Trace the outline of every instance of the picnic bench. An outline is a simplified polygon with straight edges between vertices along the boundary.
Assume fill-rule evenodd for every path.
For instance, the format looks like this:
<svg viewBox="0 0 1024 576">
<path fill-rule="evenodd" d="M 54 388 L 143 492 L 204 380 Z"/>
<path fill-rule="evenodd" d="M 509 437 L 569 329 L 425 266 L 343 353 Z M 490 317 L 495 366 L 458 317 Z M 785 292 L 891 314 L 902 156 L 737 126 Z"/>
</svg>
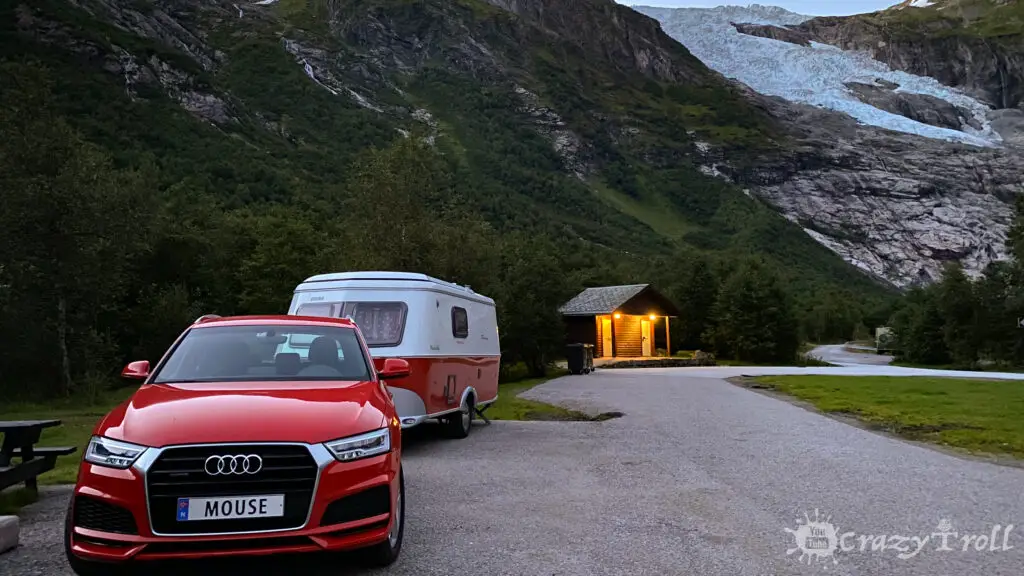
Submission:
<svg viewBox="0 0 1024 576">
<path fill-rule="evenodd" d="M 34 491 L 38 491 L 37 476 L 54 468 L 58 457 L 75 453 L 77 447 L 36 447 L 43 429 L 61 425 L 61 420 L 31 420 L 29 421 L 0 421 L 0 432 L 3 436 L 3 442 L 0 446 L 0 490 L 24 482 L 27 488 Z M 16 465 L 12 460 L 16 458 L 20 460 Z"/>
</svg>

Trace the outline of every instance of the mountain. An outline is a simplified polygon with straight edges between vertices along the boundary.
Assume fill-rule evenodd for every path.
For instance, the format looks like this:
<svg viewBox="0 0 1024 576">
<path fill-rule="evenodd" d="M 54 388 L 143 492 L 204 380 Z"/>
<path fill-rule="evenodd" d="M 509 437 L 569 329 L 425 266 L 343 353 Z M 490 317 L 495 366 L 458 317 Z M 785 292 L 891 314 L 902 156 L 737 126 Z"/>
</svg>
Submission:
<svg viewBox="0 0 1024 576">
<path fill-rule="evenodd" d="M 730 156 L 730 169 L 753 173 L 761 168 L 745 160 L 801 148 L 777 118 L 663 32 L 656 21 L 609 0 L 420 0 L 264 0 L 257 2 L 162 0 L 7 0 L 0 13 L 1 57 L 49 77 L 60 113 L 89 139 L 111 153 L 119 166 L 157 165 L 161 188 L 195 187 L 219 198 L 227 208 L 301 202 L 347 181 L 349 165 L 362 151 L 408 138 L 428 143 L 452 163 L 465 205 L 502 231 L 526 231 L 549 238 L 592 262 L 627 264 L 622 275 L 637 275 L 651 258 L 683 253 L 760 254 L 779 264 L 808 299 L 821 289 L 841 289 L 881 295 L 886 289 L 854 268 L 737 184 L 725 180 L 705 161 L 708 150 Z"/>
<path fill-rule="evenodd" d="M 859 49 L 867 45 L 886 46 L 887 38 L 866 37 L 862 43 L 852 43 L 848 31 L 877 16 L 871 15 L 842 18 L 811 18 L 772 7 L 756 6 L 706 9 L 670 9 L 639 6 L 635 9 L 660 21 L 663 29 L 714 70 L 751 88 L 748 100 L 757 103 L 770 114 L 795 146 L 779 148 L 773 155 L 750 151 L 743 161 L 754 170 L 733 168 L 734 155 L 709 149 L 708 165 L 770 204 L 848 261 L 901 287 L 932 282 L 939 277 L 946 262 L 961 262 L 969 274 L 977 275 L 991 262 L 1005 257 L 1004 242 L 1014 200 L 1024 189 L 1024 171 L 1021 167 L 1020 131 L 984 98 L 918 72 L 891 67 Z M 918 8 L 909 6 L 886 14 L 913 14 Z M 921 66 L 943 66 L 940 57 Z"/>
</svg>

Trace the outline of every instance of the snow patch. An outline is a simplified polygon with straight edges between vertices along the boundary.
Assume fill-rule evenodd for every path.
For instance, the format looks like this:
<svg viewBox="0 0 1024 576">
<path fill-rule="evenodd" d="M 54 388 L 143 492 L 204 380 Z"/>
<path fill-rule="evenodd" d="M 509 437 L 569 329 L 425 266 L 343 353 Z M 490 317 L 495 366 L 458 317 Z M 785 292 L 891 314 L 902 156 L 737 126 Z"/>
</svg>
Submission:
<svg viewBox="0 0 1024 576">
<path fill-rule="evenodd" d="M 988 118 L 990 107 L 956 90 L 945 86 L 933 79 L 893 70 L 864 52 L 844 51 L 836 47 L 815 42 L 809 47 L 740 33 L 730 23 L 745 23 L 783 26 L 799 24 L 811 18 L 775 7 L 752 5 L 747 7 L 727 6 L 709 9 L 689 8 L 661 8 L 634 6 L 635 10 L 659 20 L 665 32 L 681 43 L 709 67 L 764 94 L 845 113 L 864 124 L 941 140 L 956 141 L 983 147 L 997 146 L 1002 139 L 992 128 Z M 879 78 L 899 85 L 899 91 L 930 95 L 958 106 L 970 113 L 982 128 L 977 130 L 966 125 L 962 131 L 933 126 L 876 108 L 859 100 L 844 84 L 851 81 L 872 84 Z"/>
</svg>

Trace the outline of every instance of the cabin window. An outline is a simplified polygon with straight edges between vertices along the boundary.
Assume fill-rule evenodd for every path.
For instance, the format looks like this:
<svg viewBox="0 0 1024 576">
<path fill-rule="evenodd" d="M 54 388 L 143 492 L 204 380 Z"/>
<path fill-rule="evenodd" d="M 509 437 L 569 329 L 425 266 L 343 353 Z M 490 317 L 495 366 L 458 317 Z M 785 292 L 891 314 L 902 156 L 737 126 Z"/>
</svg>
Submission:
<svg viewBox="0 0 1024 576">
<path fill-rule="evenodd" d="M 451 315 L 452 317 L 452 328 L 453 336 L 458 339 L 467 338 L 469 334 L 468 317 L 467 311 L 463 308 L 459 307 L 453 307 Z"/>
<path fill-rule="evenodd" d="M 340 317 L 350 317 L 359 327 L 369 347 L 382 347 L 397 346 L 402 342 L 407 313 L 407 305 L 402 302 L 347 302 L 342 306 Z"/>
</svg>

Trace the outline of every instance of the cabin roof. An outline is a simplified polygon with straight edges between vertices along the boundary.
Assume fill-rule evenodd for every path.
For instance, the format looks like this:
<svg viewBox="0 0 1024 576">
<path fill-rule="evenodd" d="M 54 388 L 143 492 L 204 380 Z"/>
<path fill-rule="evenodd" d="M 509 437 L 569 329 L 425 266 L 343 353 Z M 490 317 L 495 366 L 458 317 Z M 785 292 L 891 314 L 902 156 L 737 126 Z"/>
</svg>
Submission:
<svg viewBox="0 0 1024 576">
<path fill-rule="evenodd" d="M 629 285 L 588 288 L 563 305 L 559 310 L 563 315 L 589 315 L 610 314 L 648 287 L 648 284 Z"/>
<path fill-rule="evenodd" d="M 559 312 L 564 316 L 594 316 L 611 314 L 618 311 L 633 313 L 630 309 L 642 307 L 646 310 L 649 307 L 659 311 L 659 315 L 678 316 L 679 312 L 675 305 L 663 295 L 659 293 L 649 284 L 624 285 L 588 288 L 560 307 Z"/>
</svg>

